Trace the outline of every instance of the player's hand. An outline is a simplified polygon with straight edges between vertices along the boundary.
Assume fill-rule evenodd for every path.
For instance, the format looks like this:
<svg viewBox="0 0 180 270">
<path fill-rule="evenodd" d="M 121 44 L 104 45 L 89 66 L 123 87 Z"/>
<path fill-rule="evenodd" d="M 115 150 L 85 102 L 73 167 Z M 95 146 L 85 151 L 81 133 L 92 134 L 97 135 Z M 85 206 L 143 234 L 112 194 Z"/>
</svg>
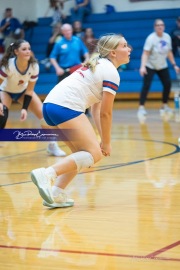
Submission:
<svg viewBox="0 0 180 270">
<path fill-rule="evenodd" d="M 22 109 L 21 111 L 21 115 L 20 119 L 21 121 L 25 121 L 27 118 L 27 110 L 26 109 Z"/>
<path fill-rule="evenodd" d="M 103 144 L 102 141 L 100 145 L 102 153 L 104 156 L 110 156 L 111 150 L 111 145 L 109 144 Z"/>
<path fill-rule="evenodd" d="M 141 76 L 143 77 L 146 73 L 147 75 L 147 72 L 146 67 L 141 67 L 139 71 Z"/>
</svg>

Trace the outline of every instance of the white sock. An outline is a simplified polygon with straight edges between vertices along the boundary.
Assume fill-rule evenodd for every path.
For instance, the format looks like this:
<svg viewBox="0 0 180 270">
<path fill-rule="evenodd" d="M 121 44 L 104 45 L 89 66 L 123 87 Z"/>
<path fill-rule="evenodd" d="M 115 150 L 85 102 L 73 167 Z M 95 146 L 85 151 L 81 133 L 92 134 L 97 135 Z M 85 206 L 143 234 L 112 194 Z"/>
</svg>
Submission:
<svg viewBox="0 0 180 270">
<path fill-rule="evenodd" d="M 52 168 L 54 167 L 49 167 L 45 169 L 45 174 L 49 176 L 47 177 L 53 178 L 51 179 L 55 179 L 57 176 L 57 175 L 54 169 Z"/>
<path fill-rule="evenodd" d="M 52 186 L 52 191 L 53 197 L 57 197 L 61 192 L 62 194 L 63 189 L 60 188 L 56 186 Z"/>
<path fill-rule="evenodd" d="M 52 141 L 48 144 L 53 145 L 57 145 L 57 142 L 56 141 Z"/>
</svg>

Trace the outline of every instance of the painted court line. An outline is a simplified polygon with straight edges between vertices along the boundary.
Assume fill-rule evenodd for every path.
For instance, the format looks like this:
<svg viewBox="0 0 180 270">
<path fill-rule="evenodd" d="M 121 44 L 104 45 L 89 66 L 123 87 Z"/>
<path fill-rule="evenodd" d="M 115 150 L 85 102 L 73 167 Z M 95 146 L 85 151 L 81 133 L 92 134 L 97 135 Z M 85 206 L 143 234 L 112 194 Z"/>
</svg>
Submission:
<svg viewBox="0 0 180 270">
<path fill-rule="evenodd" d="M 132 260 L 136 261 L 145 260 L 150 259 L 148 260 L 165 261 L 173 261 L 180 262 L 180 258 L 175 258 L 157 257 L 151 257 L 135 255 L 122 254 L 110 253 L 100 252 L 82 251 L 74 250 L 54 249 L 38 248 L 30 247 L 16 246 L 12 246 L 0 245 L 0 248 L 13 249 L 23 249 L 31 251 L 45 251 L 62 253 L 79 254 L 89 255 L 100 256 L 116 257 L 129 258 Z"/>
<path fill-rule="evenodd" d="M 151 253 L 146 256 L 147 258 L 151 258 L 156 256 L 167 251 L 168 250 L 172 249 L 177 246 L 180 245 L 180 241 L 178 241 L 176 242 L 171 244 L 156 251 Z"/>
</svg>

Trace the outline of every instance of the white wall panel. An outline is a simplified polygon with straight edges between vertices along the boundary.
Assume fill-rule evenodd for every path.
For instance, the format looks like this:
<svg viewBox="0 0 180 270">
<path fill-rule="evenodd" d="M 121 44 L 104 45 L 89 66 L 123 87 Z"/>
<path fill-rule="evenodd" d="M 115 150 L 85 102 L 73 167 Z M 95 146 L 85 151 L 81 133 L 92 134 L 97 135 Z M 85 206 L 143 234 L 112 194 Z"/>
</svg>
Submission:
<svg viewBox="0 0 180 270">
<path fill-rule="evenodd" d="M 116 10 L 119 11 L 132 11 L 152 9 L 157 9 L 180 8 L 180 0 L 171 0 L 143 1 L 131 3 L 129 0 L 92 0 L 92 2 L 94 13 L 101 13 L 105 12 L 105 5 L 109 3 L 110 3 L 115 6 Z M 43 17 L 48 7 L 49 0 L 0 0 L 0 19 L 4 18 L 3 17 L 3 12 L 7 6 L 13 8 L 13 12 L 15 17 L 19 18 L 22 21 L 27 20 L 25 19 L 32 20 L 36 21 L 38 17 Z M 64 9 L 66 14 L 69 14 L 70 7 L 73 5 L 74 1 L 72 0 L 68 0 L 65 4 L 65 9 Z"/>
</svg>

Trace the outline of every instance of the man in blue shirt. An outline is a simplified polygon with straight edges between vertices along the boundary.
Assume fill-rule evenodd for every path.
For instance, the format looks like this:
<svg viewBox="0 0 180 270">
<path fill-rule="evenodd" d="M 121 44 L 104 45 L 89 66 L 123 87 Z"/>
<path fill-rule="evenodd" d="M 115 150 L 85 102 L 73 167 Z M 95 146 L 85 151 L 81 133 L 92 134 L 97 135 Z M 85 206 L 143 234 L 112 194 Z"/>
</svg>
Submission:
<svg viewBox="0 0 180 270">
<path fill-rule="evenodd" d="M 10 8 L 6 8 L 5 13 L 5 17 L 1 22 L 0 27 L 0 31 L 2 34 L 4 39 L 4 43 L 5 51 L 9 46 L 10 44 L 15 42 L 18 39 L 24 38 L 24 31 L 22 25 L 19 21 L 19 20 L 13 17 L 12 9 Z"/>
<path fill-rule="evenodd" d="M 91 4 L 90 0 L 75 0 L 75 5 L 71 10 L 71 22 L 74 23 L 74 21 L 78 21 L 83 22 L 84 19 L 86 15 L 89 15 L 92 11 Z"/>
<path fill-rule="evenodd" d="M 69 69 L 70 69 L 75 66 L 80 65 L 82 61 L 82 56 L 84 59 L 84 61 L 88 60 L 89 56 L 88 50 L 80 38 L 73 36 L 73 29 L 71 25 L 69 24 L 64 24 L 61 29 L 62 31 L 63 36 L 61 40 L 55 44 L 52 51 L 50 55 L 50 60 L 55 69 L 56 73 L 58 77 L 58 81 L 60 81 L 66 77 L 70 74 Z"/>
</svg>

